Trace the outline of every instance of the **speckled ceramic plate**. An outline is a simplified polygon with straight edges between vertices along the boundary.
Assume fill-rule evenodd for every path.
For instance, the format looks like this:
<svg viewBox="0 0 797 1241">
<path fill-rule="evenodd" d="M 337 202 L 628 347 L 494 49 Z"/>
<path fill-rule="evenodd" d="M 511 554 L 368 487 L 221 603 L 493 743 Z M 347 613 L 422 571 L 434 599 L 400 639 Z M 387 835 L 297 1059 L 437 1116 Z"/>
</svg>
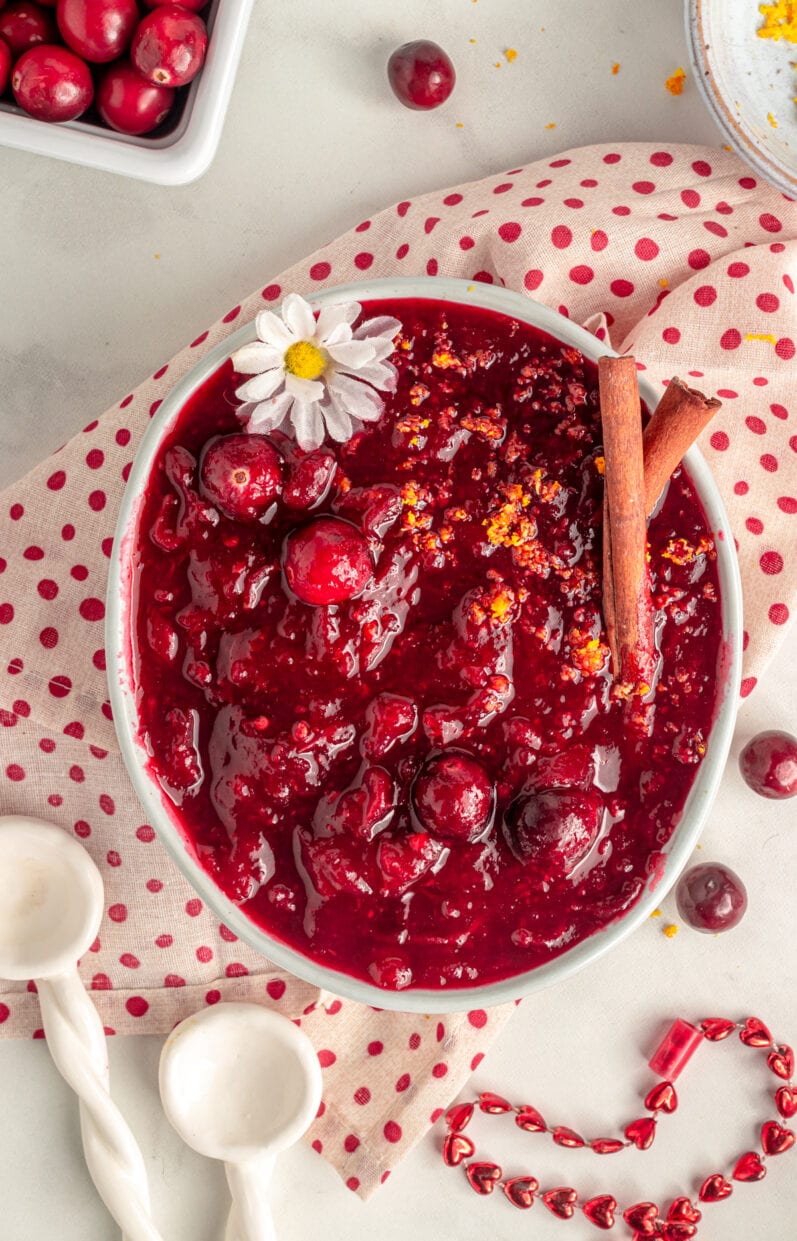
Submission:
<svg viewBox="0 0 797 1241">
<path fill-rule="evenodd" d="M 790 197 L 797 197 L 797 71 L 797 43 L 758 38 L 757 29 L 764 23 L 759 11 L 759 0 L 686 0 L 686 25 L 693 70 L 702 95 L 729 143 L 757 173 Z"/>
</svg>

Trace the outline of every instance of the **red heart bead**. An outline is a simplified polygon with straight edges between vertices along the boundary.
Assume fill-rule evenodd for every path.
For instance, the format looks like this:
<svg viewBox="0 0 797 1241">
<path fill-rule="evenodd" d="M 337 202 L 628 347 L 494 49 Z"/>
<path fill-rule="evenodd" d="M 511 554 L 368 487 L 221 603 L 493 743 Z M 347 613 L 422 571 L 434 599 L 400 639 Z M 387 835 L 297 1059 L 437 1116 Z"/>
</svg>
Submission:
<svg viewBox="0 0 797 1241">
<path fill-rule="evenodd" d="M 795 1066 L 795 1057 L 793 1049 L 787 1045 L 779 1045 L 770 1052 L 767 1059 L 767 1063 L 772 1072 L 784 1080 L 789 1081 L 794 1074 Z"/>
<path fill-rule="evenodd" d="M 477 1194 L 486 1195 L 492 1193 L 496 1183 L 501 1179 L 502 1172 L 499 1166 L 490 1162 L 478 1162 L 467 1165 L 466 1172 L 469 1183 Z"/>
<path fill-rule="evenodd" d="M 797 1114 L 797 1092 L 791 1087 L 781 1087 L 776 1092 L 775 1099 L 778 1110 L 783 1117 L 787 1119 L 791 1118 Z"/>
<path fill-rule="evenodd" d="M 566 1187 L 560 1187 L 547 1191 L 541 1196 L 546 1207 L 559 1218 L 570 1219 L 574 1213 L 574 1205 L 577 1199 L 577 1190 Z"/>
<path fill-rule="evenodd" d="M 654 1086 L 645 1098 L 644 1106 L 651 1111 L 662 1111 L 666 1113 L 672 1113 L 677 1109 L 678 1103 L 677 1095 L 673 1084 L 665 1081 Z"/>
<path fill-rule="evenodd" d="M 474 1154 L 475 1148 L 473 1142 L 466 1136 L 458 1132 L 449 1132 L 444 1139 L 442 1149 L 443 1159 L 446 1165 L 451 1167 L 459 1165 L 464 1159 L 469 1158 Z"/>
<path fill-rule="evenodd" d="M 465 1129 L 473 1115 L 474 1109 L 474 1103 L 460 1103 L 452 1106 L 446 1114 L 446 1122 L 450 1130 L 460 1131 Z"/>
<path fill-rule="evenodd" d="M 584 1146 L 585 1142 L 583 1138 L 573 1130 L 563 1126 L 557 1126 L 552 1130 L 552 1134 L 554 1142 L 562 1147 L 571 1148 L 580 1148 Z"/>
<path fill-rule="evenodd" d="M 704 1020 L 700 1023 L 700 1027 L 706 1039 L 710 1041 L 720 1041 L 728 1037 L 736 1027 L 736 1023 L 726 1019 L 718 1018 L 709 1018 Z"/>
<path fill-rule="evenodd" d="M 642 1202 L 629 1207 L 623 1214 L 623 1219 L 631 1228 L 636 1229 L 638 1233 L 645 1237 L 652 1236 L 656 1230 L 656 1222 L 659 1211 L 657 1205 L 651 1202 Z"/>
<path fill-rule="evenodd" d="M 667 1217 L 668 1222 L 682 1222 L 695 1224 L 699 1222 L 703 1215 L 698 1208 L 692 1204 L 691 1200 L 685 1196 L 674 1199 L 671 1203 L 667 1213 Z"/>
<path fill-rule="evenodd" d="M 529 1209 L 533 1204 L 535 1194 L 539 1187 L 539 1182 L 532 1176 L 517 1176 L 502 1183 L 502 1188 L 505 1195 L 514 1206 L 520 1209 Z"/>
<path fill-rule="evenodd" d="M 733 1185 L 720 1174 L 711 1174 L 703 1183 L 699 1192 L 699 1199 L 703 1202 L 710 1203 L 724 1200 L 733 1193 Z"/>
<path fill-rule="evenodd" d="M 522 1129 L 529 1132 L 539 1132 L 546 1131 L 547 1127 L 542 1115 L 533 1107 L 529 1105 L 525 1105 L 518 1109 L 515 1119 L 515 1123 Z"/>
<path fill-rule="evenodd" d="M 506 1099 L 491 1092 L 482 1092 L 479 1096 L 479 1106 L 481 1111 L 488 1114 L 500 1114 L 508 1112 L 512 1110 L 512 1106 Z"/>
<path fill-rule="evenodd" d="M 766 1155 L 773 1156 L 784 1153 L 794 1145 L 795 1139 L 795 1133 L 787 1128 L 782 1128 L 776 1121 L 769 1121 L 762 1125 L 761 1136 L 762 1147 Z"/>
<path fill-rule="evenodd" d="M 740 1031 L 740 1039 L 745 1045 L 758 1048 L 767 1047 L 772 1044 L 772 1037 L 770 1031 L 758 1017 L 749 1017 Z"/>
<path fill-rule="evenodd" d="M 625 1148 L 625 1143 L 617 1139 L 610 1139 L 600 1138 L 594 1140 L 590 1143 L 591 1147 L 596 1153 L 601 1154 L 615 1153 Z"/>
<path fill-rule="evenodd" d="M 697 1229 L 695 1225 L 687 1222 L 674 1221 L 666 1223 L 662 1226 L 660 1232 L 656 1235 L 663 1241 L 688 1241 L 696 1235 Z"/>
<path fill-rule="evenodd" d="M 742 1182 L 752 1182 L 762 1180 L 766 1174 L 766 1170 L 757 1152 L 750 1151 L 741 1156 L 736 1165 L 732 1174 L 734 1180 Z"/>
<path fill-rule="evenodd" d="M 647 1150 L 653 1143 L 656 1131 L 656 1120 L 650 1117 L 644 1117 L 631 1122 L 624 1130 L 625 1136 L 641 1150 Z"/>
<path fill-rule="evenodd" d="M 597 1227 L 606 1230 L 613 1227 L 615 1220 L 614 1212 L 617 1206 L 616 1198 L 608 1194 L 592 1198 L 583 1205 L 582 1210 L 587 1219 Z"/>
</svg>

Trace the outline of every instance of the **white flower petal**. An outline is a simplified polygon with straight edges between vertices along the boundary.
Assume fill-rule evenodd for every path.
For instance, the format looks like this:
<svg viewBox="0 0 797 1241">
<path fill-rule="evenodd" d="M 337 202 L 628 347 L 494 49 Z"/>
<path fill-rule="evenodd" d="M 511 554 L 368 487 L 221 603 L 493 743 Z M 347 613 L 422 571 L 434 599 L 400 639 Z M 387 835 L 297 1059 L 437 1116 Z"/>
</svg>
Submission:
<svg viewBox="0 0 797 1241">
<path fill-rule="evenodd" d="M 324 442 L 324 425 L 320 410 L 317 404 L 309 405 L 303 405 L 298 402 L 294 402 L 291 412 L 291 420 L 295 430 L 297 442 L 303 450 L 310 451 L 317 448 Z"/>
<path fill-rule="evenodd" d="M 369 343 L 373 345 L 375 350 L 374 361 L 380 361 L 392 355 L 395 351 L 395 345 L 392 339 L 381 337 L 372 339 Z"/>
<path fill-rule="evenodd" d="M 331 345 L 338 344 L 352 340 L 353 336 L 351 326 L 346 323 L 341 323 L 330 331 L 327 335 L 323 343 L 327 348 Z"/>
<path fill-rule="evenodd" d="M 369 339 L 375 336 L 384 336 L 393 340 L 401 328 L 401 323 L 397 319 L 387 316 L 377 316 L 371 319 L 366 320 L 355 330 L 354 335 L 356 339 Z"/>
<path fill-rule="evenodd" d="M 382 400 L 373 389 L 341 373 L 335 373 L 329 380 L 329 390 L 332 397 L 352 416 L 365 421 L 375 421 L 381 414 L 384 407 Z"/>
<path fill-rule="evenodd" d="M 287 296 L 282 304 L 281 311 L 284 322 L 298 340 L 314 340 L 316 332 L 316 321 L 311 307 L 300 295 L 293 293 Z"/>
<path fill-rule="evenodd" d="M 395 389 L 397 381 L 397 371 L 391 363 L 384 361 L 377 363 L 371 363 L 354 371 L 345 366 L 340 366 L 338 369 L 341 374 L 348 375 L 372 385 L 381 391 L 391 391 Z"/>
<path fill-rule="evenodd" d="M 279 350 L 282 355 L 293 342 L 295 338 L 280 318 L 271 311 L 261 311 L 256 315 L 255 323 L 257 334 L 261 341 Z"/>
<path fill-rule="evenodd" d="M 318 338 L 322 343 L 326 344 L 327 336 L 334 330 L 345 324 L 349 329 L 359 316 L 361 312 L 360 303 L 352 302 L 350 303 L 337 303 L 333 305 L 326 305 L 320 310 L 316 327 Z"/>
<path fill-rule="evenodd" d="M 286 372 L 285 380 L 286 390 L 298 401 L 303 404 L 312 404 L 322 399 L 324 395 L 324 384 L 319 381 L 306 379 Z"/>
<path fill-rule="evenodd" d="M 328 434 L 335 442 L 344 443 L 351 438 L 353 431 L 351 418 L 346 411 L 334 398 L 329 405 L 323 408 L 323 414 Z"/>
<path fill-rule="evenodd" d="M 234 367 L 237 372 L 250 375 L 259 374 L 282 364 L 283 352 L 259 341 L 244 346 L 233 354 L 231 359 Z"/>
<path fill-rule="evenodd" d="M 357 370 L 361 367 L 374 360 L 374 348 L 371 342 L 352 340 L 341 344 L 327 344 L 327 350 L 334 361 L 349 368 Z"/>
<path fill-rule="evenodd" d="M 285 378 L 285 373 L 283 367 L 278 367 L 254 376 L 236 390 L 236 397 L 246 402 L 257 402 L 265 400 L 275 393 Z"/>
<path fill-rule="evenodd" d="M 281 392 L 274 397 L 255 406 L 247 425 L 247 430 L 251 433 L 261 433 L 266 434 L 278 428 L 283 422 L 293 402 L 288 392 Z"/>
</svg>

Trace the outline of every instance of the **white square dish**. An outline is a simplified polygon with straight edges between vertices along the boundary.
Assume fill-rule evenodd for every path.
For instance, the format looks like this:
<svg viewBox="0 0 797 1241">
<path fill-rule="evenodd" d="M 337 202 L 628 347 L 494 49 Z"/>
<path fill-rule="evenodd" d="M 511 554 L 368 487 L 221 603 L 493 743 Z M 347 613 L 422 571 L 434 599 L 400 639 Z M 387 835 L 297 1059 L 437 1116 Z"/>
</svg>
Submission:
<svg viewBox="0 0 797 1241">
<path fill-rule="evenodd" d="M 207 21 L 210 36 L 206 63 L 196 80 L 188 87 L 176 120 L 155 137 L 125 135 L 83 119 L 63 124 L 48 124 L 30 117 L 9 98 L 0 102 L 0 144 L 163 185 L 183 185 L 201 176 L 209 167 L 217 148 L 254 0 L 212 0 Z"/>
</svg>

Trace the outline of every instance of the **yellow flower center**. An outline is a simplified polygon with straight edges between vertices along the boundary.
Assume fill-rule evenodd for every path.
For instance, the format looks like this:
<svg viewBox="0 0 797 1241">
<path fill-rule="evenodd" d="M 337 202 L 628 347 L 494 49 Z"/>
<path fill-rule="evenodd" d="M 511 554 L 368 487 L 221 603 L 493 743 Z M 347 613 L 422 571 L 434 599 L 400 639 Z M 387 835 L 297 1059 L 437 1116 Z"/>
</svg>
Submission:
<svg viewBox="0 0 797 1241">
<path fill-rule="evenodd" d="M 311 380 L 317 379 L 323 372 L 326 366 L 326 357 L 323 351 L 310 341 L 298 341 L 290 346 L 285 353 L 284 360 L 285 369 L 290 373 L 300 378 Z"/>
</svg>

